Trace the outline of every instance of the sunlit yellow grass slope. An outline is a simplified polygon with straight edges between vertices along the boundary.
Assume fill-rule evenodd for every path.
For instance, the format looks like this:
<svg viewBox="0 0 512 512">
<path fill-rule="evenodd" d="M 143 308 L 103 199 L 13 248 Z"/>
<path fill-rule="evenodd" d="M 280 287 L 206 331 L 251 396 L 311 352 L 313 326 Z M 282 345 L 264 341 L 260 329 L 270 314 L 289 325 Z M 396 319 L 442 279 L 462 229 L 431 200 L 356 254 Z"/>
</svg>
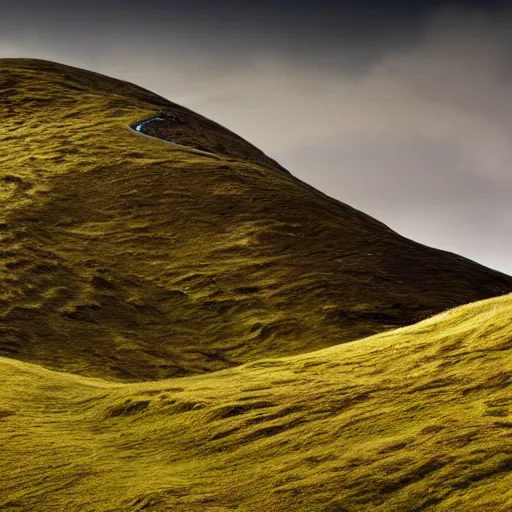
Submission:
<svg viewBox="0 0 512 512">
<path fill-rule="evenodd" d="M 298 354 L 406 325 L 448 308 L 512 291 L 512 278 L 446 252 L 435 250 L 407 240 L 372 218 L 307 186 L 249 143 L 215 123 L 135 85 L 73 67 L 32 59 L 0 59 L 0 355 L 85 375 L 137 381 L 215 371 L 260 358 Z M 177 146 L 137 134 L 130 127 L 157 115 L 164 119 L 151 134 L 186 145 Z"/>
<path fill-rule="evenodd" d="M 129 511 L 360 512 L 416 512 L 509 512 L 512 508 L 512 294 L 460 307 L 412 326 L 303 355 L 263 360 L 219 372 L 147 383 L 117 383 L 49 371 L 38 366 L 5 358 L 0 359 L 2 386 L 0 394 L 0 509 L 8 511 L 79 511 L 84 512 Z"/>
</svg>

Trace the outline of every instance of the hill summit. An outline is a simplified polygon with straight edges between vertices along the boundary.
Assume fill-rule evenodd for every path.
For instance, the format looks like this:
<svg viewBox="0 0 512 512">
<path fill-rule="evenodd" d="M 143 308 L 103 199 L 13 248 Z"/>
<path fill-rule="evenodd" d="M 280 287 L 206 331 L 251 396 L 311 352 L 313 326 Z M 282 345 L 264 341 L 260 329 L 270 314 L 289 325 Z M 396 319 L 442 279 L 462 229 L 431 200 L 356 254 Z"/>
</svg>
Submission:
<svg viewBox="0 0 512 512">
<path fill-rule="evenodd" d="M 0 238 L 0 355 L 88 376 L 128 380 L 156 379 L 215 371 L 260 358 L 295 355 L 410 324 L 454 306 L 512 292 L 512 278 L 455 255 L 421 245 L 403 237 L 371 217 L 310 187 L 248 142 L 218 124 L 138 86 L 78 68 L 36 59 L 0 59 Z"/>
</svg>

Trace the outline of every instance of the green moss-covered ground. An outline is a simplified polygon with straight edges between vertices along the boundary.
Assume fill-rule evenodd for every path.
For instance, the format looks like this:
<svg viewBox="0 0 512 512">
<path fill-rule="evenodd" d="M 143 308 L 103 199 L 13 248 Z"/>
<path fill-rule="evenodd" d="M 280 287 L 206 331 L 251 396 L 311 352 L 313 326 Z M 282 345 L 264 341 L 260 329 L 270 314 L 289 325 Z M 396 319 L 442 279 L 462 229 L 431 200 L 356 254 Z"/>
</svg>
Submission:
<svg viewBox="0 0 512 512">
<path fill-rule="evenodd" d="M 426 247 L 404 238 L 372 218 L 313 189 L 296 178 L 255 147 L 219 125 L 132 84 L 68 66 L 32 59 L 0 59 L 0 355 L 78 374 L 133 381 L 206 373 L 262 358 L 299 354 L 410 324 L 453 306 L 511 292 L 512 279 L 455 255 Z M 148 128 L 150 135 L 180 143 L 174 145 L 135 133 L 130 127 L 156 115 L 165 119 Z"/>
<path fill-rule="evenodd" d="M 0 395 L 0 511 L 51 511 L 115 512 L 150 511 L 197 512 L 201 511 L 280 512 L 510 512 L 512 501 L 512 294 L 460 307 L 417 324 L 306 354 L 283 358 L 269 358 L 220 372 L 145 383 L 120 383 L 51 371 L 36 365 L 0 357 L 2 388 Z"/>
</svg>

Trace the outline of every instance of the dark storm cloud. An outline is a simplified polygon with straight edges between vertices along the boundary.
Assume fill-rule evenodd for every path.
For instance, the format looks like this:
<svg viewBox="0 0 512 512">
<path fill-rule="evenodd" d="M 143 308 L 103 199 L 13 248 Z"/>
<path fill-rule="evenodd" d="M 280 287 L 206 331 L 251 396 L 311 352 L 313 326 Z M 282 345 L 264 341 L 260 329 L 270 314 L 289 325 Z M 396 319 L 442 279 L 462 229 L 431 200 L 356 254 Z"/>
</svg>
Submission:
<svg viewBox="0 0 512 512">
<path fill-rule="evenodd" d="M 0 53 L 4 56 L 40 57 L 82 67 L 134 82 L 218 121 L 257 145 L 301 178 L 337 198 L 381 219 L 399 232 L 418 241 L 457 252 L 488 265 L 512 273 L 512 212 L 509 205 L 512 192 L 512 103 L 509 98 L 512 84 L 512 18 L 505 2 L 321 2 L 299 1 L 265 2 L 199 1 L 89 2 L 70 7 L 68 2 L 18 2 L 3 2 L 0 23 Z"/>
<path fill-rule="evenodd" d="M 265 52 L 299 67 L 322 68 L 327 72 L 346 71 L 348 67 L 352 73 L 368 71 L 372 64 L 394 48 L 414 44 L 423 36 L 422 29 L 426 17 L 431 10 L 445 3 L 441 1 L 397 1 L 367 0 L 349 1 L 303 0 L 259 1 L 255 2 L 234 0 L 146 0 L 142 1 L 94 0 L 87 2 L 71 2 L 63 0 L 3 0 L 0 24 L 3 33 L 17 35 L 22 27 L 25 35 L 42 33 L 56 43 L 79 44 L 84 38 L 89 40 L 90 51 L 95 51 L 96 46 L 108 44 L 115 46 L 118 39 L 131 39 L 132 44 L 149 45 L 177 46 L 184 56 L 196 49 L 209 56 L 220 58 L 224 66 L 236 66 L 258 53 Z M 487 12 L 499 12 L 501 2 L 489 0 L 485 2 L 471 1 L 460 1 L 455 4 Z"/>
</svg>

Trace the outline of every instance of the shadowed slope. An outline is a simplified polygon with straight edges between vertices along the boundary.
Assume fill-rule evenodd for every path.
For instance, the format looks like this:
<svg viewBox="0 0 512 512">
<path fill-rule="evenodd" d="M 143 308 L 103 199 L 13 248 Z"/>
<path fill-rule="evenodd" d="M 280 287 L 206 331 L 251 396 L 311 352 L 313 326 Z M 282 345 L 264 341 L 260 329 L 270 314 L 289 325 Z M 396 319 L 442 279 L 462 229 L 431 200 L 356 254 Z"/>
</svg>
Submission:
<svg viewBox="0 0 512 512">
<path fill-rule="evenodd" d="M 198 512 L 203 510 L 253 512 L 429 512 L 507 512 L 512 510 L 512 294 L 458 308 L 418 324 L 308 354 L 280 359 L 267 359 L 212 374 L 146 383 L 115 383 L 50 371 L 27 363 L 0 358 L 3 391 L 0 395 L 0 440 L 3 466 L 10 469 L 0 474 L 0 510 L 107 512 L 150 511 Z"/>
<path fill-rule="evenodd" d="M 460 257 L 409 241 L 370 217 L 307 186 L 246 141 L 213 122 L 134 85 L 80 69 L 39 60 L 0 59 L 0 354 L 86 375 L 125 379 L 151 379 L 217 370 L 262 357 L 296 354 L 408 324 L 452 306 L 512 291 L 512 279 Z M 181 144 L 177 146 L 137 134 L 132 128 L 154 116 L 163 119 L 146 125 L 147 134 Z"/>
</svg>

